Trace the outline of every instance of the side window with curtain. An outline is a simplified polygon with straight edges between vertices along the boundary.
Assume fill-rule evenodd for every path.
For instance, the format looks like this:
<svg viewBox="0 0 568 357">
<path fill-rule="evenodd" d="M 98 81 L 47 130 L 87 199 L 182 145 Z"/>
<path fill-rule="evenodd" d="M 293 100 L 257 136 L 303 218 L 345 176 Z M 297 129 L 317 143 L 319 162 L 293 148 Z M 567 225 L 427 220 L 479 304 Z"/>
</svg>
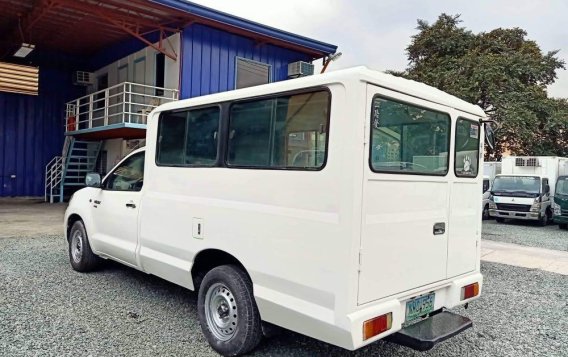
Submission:
<svg viewBox="0 0 568 357">
<path fill-rule="evenodd" d="M 372 104 L 370 159 L 371 169 L 376 172 L 404 174 L 415 174 L 443 176 L 448 173 L 448 155 L 450 143 L 449 136 L 451 119 L 448 114 L 380 97 L 375 97 Z"/>
<path fill-rule="evenodd" d="M 462 118 L 458 118 L 456 123 L 455 144 L 455 173 L 457 177 L 468 177 L 473 178 L 477 177 L 479 166 L 480 129 L 480 125 L 479 122 Z"/>
<path fill-rule="evenodd" d="M 247 167 L 281 169 L 295 169 L 316 170 L 322 168 L 326 159 L 329 118 L 330 92 L 321 90 L 313 92 L 281 96 L 274 98 L 235 103 L 230 107 L 229 139 L 226 163 L 234 167 Z"/>
<path fill-rule="evenodd" d="M 131 156 L 116 167 L 103 184 L 104 189 L 115 191 L 140 191 L 143 185 L 145 152 L 140 152 Z"/>
<path fill-rule="evenodd" d="M 205 108 L 188 110 L 176 112 L 165 112 L 160 117 L 158 127 L 158 138 L 156 158 L 156 163 L 161 166 L 215 166 L 217 159 L 219 126 L 220 116 L 220 110 L 218 106 Z"/>
</svg>

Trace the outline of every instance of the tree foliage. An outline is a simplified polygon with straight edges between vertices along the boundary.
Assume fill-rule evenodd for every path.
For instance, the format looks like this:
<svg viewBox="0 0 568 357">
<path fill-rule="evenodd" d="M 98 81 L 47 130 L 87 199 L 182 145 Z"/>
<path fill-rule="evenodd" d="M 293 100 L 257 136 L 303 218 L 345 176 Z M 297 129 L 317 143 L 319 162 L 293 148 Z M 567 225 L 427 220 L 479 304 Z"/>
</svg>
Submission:
<svg viewBox="0 0 568 357">
<path fill-rule="evenodd" d="M 556 71 L 564 68 L 564 62 L 556 57 L 558 51 L 543 53 L 536 42 L 527 39 L 527 32 L 519 28 L 505 29 L 499 28 L 488 32 L 474 33 L 460 26 L 460 16 L 443 14 L 431 25 L 423 20 L 418 20 L 417 34 L 412 37 L 411 43 L 407 48 L 409 64 L 406 71 L 390 73 L 431 85 L 481 107 L 493 119 L 499 123 L 496 133 L 497 147 L 490 155 L 494 158 L 500 158 L 503 152 L 508 151 L 516 155 L 559 155 L 568 156 L 568 100 L 548 98 L 546 87 L 556 79 Z"/>
</svg>

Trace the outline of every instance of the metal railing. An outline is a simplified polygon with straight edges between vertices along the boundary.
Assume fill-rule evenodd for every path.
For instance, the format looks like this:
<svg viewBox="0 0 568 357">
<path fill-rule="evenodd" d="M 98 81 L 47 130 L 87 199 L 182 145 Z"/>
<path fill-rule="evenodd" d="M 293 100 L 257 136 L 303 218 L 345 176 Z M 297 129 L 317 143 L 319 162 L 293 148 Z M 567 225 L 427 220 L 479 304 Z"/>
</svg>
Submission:
<svg viewBox="0 0 568 357">
<path fill-rule="evenodd" d="M 62 156 L 56 156 L 46 165 L 45 176 L 45 188 L 44 199 L 47 203 L 49 196 L 49 202 L 53 204 L 54 193 L 59 196 L 61 193 L 61 185 L 63 178 L 63 169 L 66 157 Z"/>
<path fill-rule="evenodd" d="M 76 99 L 66 104 L 66 112 L 65 131 L 70 132 L 122 123 L 145 124 L 149 113 L 158 106 L 178 99 L 178 90 L 158 87 L 128 82 L 124 82 Z"/>
</svg>

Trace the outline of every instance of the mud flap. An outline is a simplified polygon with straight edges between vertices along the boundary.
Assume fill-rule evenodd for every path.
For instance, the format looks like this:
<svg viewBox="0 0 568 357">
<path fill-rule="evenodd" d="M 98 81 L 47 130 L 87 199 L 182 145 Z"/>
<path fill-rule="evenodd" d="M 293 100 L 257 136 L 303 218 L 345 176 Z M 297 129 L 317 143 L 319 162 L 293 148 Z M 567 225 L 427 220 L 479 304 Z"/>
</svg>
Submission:
<svg viewBox="0 0 568 357">
<path fill-rule="evenodd" d="M 385 338 L 385 340 L 420 351 L 426 351 L 431 349 L 436 344 L 452 337 L 469 328 L 473 325 L 469 318 L 446 311 L 445 311 L 428 318 L 422 321 L 407 327 Z"/>
</svg>

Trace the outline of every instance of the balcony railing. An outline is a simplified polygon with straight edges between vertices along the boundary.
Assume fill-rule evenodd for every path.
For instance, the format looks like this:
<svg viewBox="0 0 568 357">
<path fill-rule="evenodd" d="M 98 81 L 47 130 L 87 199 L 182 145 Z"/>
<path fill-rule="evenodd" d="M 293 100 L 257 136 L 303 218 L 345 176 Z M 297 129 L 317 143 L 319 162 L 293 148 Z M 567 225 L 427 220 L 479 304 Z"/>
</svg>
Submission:
<svg viewBox="0 0 568 357">
<path fill-rule="evenodd" d="M 178 100 L 178 90 L 157 87 L 128 82 L 124 82 L 66 103 L 66 112 L 65 131 L 69 133 L 116 124 L 146 124 L 147 116 L 153 109 L 162 104 L 173 101 Z"/>
</svg>

